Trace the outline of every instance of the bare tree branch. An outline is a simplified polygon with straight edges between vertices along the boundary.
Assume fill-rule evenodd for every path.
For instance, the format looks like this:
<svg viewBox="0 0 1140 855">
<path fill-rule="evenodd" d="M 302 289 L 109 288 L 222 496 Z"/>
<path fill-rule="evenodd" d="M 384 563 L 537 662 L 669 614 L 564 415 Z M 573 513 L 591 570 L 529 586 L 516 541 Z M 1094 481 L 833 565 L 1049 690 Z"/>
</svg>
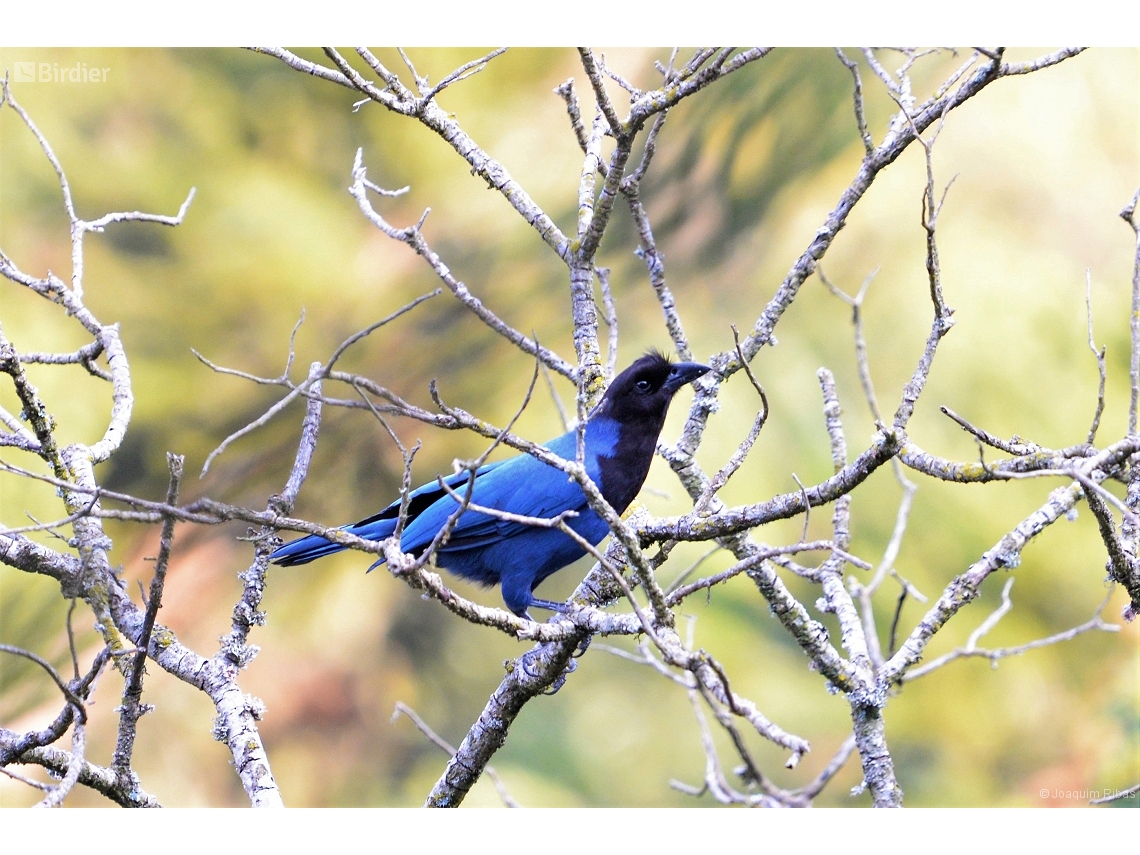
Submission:
<svg viewBox="0 0 1140 855">
<path fill-rule="evenodd" d="M 400 714 L 409 718 L 420 732 L 430 741 L 449 755 L 453 755 L 457 752 L 453 746 L 441 737 L 413 710 L 402 702 L 397 702 L 392 717 L 393 723 Z M 487 764 L 485 772 L 495 787 L 504 805 L 509 808 L 517 808 L 522 807 L 510 794 L 494 767 Z"/>
<path fill-rule="evenodd" d="M 1103 622 L 1102 613 L 1108 602 L 1107 597 L 1092 618 L 1085 623 L 1066 631 L 1009 648 L 983 649 L 978 647 L 978 642 L 1013 608 L 1009 594 L 1015 579 L 1012 575 L 1003 587 L 1001 605 L 984 620 L 970 635 L 965 646 L 953 650 L 905 673 L 902 677 L 902 682 L 911 682 L 960 658 L 980 657 L 989 659 L 995 669 L 1001 659 L 1017 655 L 1035 649 L 1071 640 L 1079 635 L 1094 630 L 1119 632 L 1120 626 Z"/>
<path fill-rule="evenodd" d="M 154 571 L 146 604 L 146 611 L 138 643 L 138 651 L 135 655 L 124 687 L 118 736 L 111 766 L 120 777 L 123 789 L 132 789 L 138 786 L 137 777 L 131 769 L 131 762 L 138 722 L 141 717 L 152 709 L 151 705 L 142 703 L 144 667 L 158 612 L 161 606 L 167 569 L 172 546 L 175 520 L 169 516 L 164 522 Z M 176 505 L 183 472 L 184 457 L 168 453 L 167 460 L 170 476 L 166 500 L 167 505 Z"/>
</svg>

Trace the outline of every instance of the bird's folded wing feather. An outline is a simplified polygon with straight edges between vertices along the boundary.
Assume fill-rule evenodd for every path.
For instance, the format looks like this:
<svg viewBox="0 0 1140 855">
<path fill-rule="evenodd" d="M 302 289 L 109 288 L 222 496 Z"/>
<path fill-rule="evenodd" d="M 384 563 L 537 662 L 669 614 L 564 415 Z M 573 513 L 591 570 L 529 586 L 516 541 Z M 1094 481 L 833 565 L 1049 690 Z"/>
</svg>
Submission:
<svg viewBox="0 0 1140 855">
<path fill-rule="evenodd" d="M 348 531 L 363 537 L 369 537 L 371 531 L 384 531 L 383 538 L 390 534 L 399 515 L 401 502 L 397 500 L 376 514 L 344 527 Z M 407 518 L 413 521 L 441 499 L 447 497 L 447 492 L 436 479 L 410 492 Z M 442 478 L 443 483 L 461 496 L 470 477 L 467 470 Z M 497 461 L 485 465 L 476 470 L 476 480 L 484 476 L 507 461 Z M 446 504 L 454 504 L 450 500 Z"/>
<path fill-rule="evenodd" d="M 567 510 L 584 511 L 587 507 L 586 498 L 580 487 L 561 471 L 527 455 L 523 455 L 504 462 L 493 470 L 485 473 L 481 470 L 476 480 L 472 502 L 477 505 L 521 516 L 550 519 Z M 534 528 L 526 523 L 506 520 L 468 509 L 459 519 L 442 551 L 458 551 L 482 547 Z M 424 510 L 413 526 L 433 538 L 457 507 L 454 499 L 439 491 L 441 500 Z M 417 541 L 423 536 L 409 526 L 408 535 Z M 461 483 L 454 489 L 458 496 L 465 495 L 465 484 Z"/>
</svg>

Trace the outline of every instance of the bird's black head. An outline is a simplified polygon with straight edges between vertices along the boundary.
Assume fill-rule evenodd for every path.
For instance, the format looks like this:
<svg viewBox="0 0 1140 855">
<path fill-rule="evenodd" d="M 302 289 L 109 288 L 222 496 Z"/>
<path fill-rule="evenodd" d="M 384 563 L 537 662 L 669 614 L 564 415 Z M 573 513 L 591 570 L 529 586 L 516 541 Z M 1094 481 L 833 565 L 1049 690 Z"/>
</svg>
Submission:
<svg viewBox="0 0 1140 855">
<path fill-rule="evenodd" d="M 678 390 L 709 371 L 710 367 L 697 363 L 673 363 L 661 353 L 650 352 L 635 361 L 613 380 L 593 416 L 605 415 L 625 425 L 641 424 L 656 437 L 662 426 L 671 400 Z"/>
<path fill-rule="evenodd" d="M 617 423 L 618 429 L 613 447 L 599 455 L 602 494 L 618 513 L 623 513 L 637 494 L 646 478 L 671 400 L 680 387 L 698 378 L 710 370 L 708 366 L 695 363 L 672 364 L 663 354 L 652 352 L 640 358 L 613 380 L 599 405 L 591 415 L 592 423 L 607 419 Z"/>
</svg>

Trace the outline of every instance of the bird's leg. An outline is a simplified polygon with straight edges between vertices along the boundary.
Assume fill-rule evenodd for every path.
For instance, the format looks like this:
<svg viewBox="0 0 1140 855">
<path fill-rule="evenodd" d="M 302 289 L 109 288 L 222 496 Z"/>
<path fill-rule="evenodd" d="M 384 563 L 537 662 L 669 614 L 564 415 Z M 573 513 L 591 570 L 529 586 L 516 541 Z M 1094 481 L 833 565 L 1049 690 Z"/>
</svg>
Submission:
<svg viewBox="0 0 1140 855">
<path fill-rule="evenodd" d="M 569 603 L 559 603 L 534 597 L 532 594 L 531 605 L 541 608 L 560 614 L 566 614 L 570 608 Z M 592 634 L 588 634 L 580 641 L 572 658 L 580 658 L 587 651 L 592 639 Z"/>
<path fill-rule="evenodd" d="M 567 604 L 538 598 L 531 596 L 530 606 L 540 608 L 557 613 L 565 613 L 569 610 Z"/>
</svg>

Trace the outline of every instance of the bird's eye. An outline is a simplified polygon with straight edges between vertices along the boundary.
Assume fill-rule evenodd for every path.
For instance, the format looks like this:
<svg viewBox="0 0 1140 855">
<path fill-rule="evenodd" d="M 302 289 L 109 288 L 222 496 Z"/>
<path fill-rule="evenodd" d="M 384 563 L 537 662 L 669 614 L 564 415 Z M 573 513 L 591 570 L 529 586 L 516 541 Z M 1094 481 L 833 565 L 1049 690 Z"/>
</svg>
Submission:
<svg viewBox="0 0 1140 855">
<path fill-rule="evenodd" d="M 635 384 L 635 388 L 640 392 L 644 393 L 648 393 L 651 389 L 651 383 L 647 380 L 642 379 Z"/>
</svg>

